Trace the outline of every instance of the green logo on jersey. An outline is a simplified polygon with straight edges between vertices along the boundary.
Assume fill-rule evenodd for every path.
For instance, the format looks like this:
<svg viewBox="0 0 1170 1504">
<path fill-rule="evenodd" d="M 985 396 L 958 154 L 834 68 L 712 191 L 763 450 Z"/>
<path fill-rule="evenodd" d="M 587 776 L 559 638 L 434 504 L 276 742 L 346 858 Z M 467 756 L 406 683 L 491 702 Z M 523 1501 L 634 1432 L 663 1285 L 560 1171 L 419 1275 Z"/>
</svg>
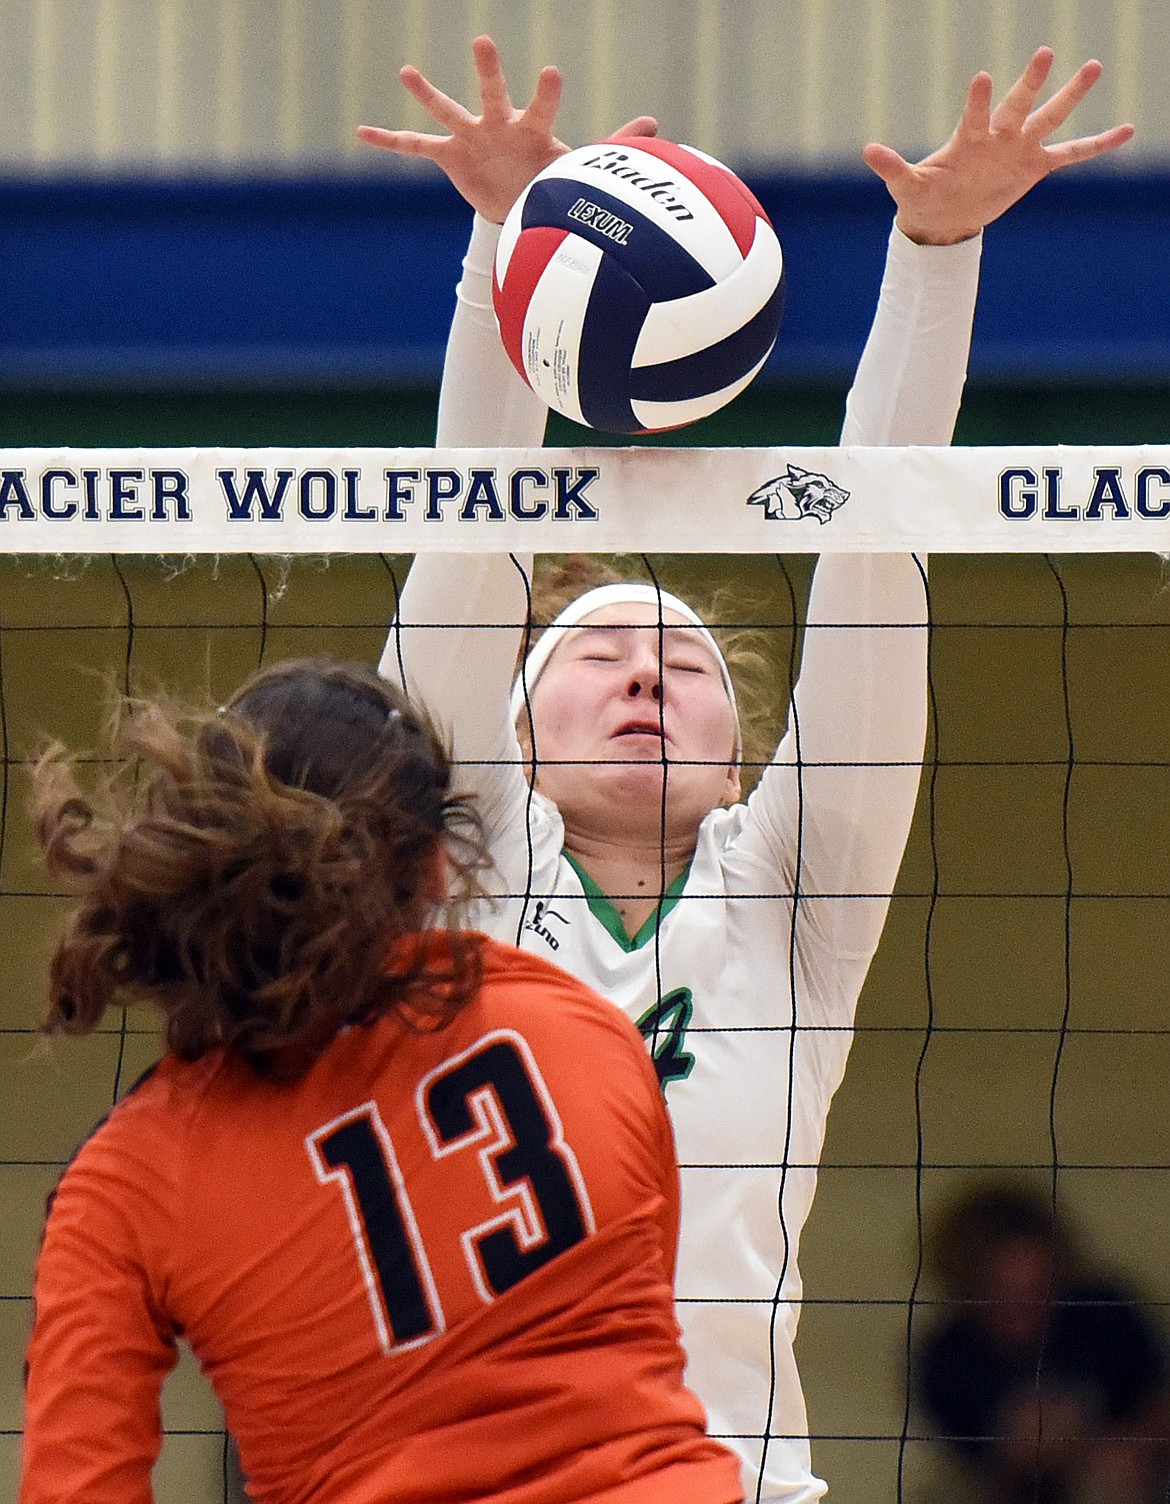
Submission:
<svg viewBox="0 0 1170 1504">
<path fill-rule="evenodd" d="M 694 1056 L 683 1047 L 693 1011 L 693 997 L 690 989 L 683 987 L 674 990 L 664 996 L 637 1021 L 637 1026 L 648 1043 L 660 1086 L 664 1094 L 671 1082 L 687 1078 L 695 1065 Z"/>
</svg>

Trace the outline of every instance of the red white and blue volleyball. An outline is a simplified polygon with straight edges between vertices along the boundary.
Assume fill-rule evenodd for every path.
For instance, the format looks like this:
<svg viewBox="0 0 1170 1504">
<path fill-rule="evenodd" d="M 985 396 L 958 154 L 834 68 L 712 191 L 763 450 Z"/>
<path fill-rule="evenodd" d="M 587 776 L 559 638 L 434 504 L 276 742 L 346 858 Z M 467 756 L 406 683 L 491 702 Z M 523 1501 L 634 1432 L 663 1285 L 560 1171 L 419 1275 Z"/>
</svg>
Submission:
<svg viewBox="0 0 1170 1504">
<path fill-rule="evenodd" d="M 694 148 L 653 138 L 614 139 L 564 154 L 540 173 L 521 194 L 504 223 L 495 260 L 494 303 L 503 341 L 513 365 L 545 404 L 577 422 L 610 433 L 653 432 L 682 426 L 717 411 L 750 384 L 774 347 L 783 311 L 786 277 L 781 246 L 767 215 L 745 184 L 723 164 Z"/>
</svg>

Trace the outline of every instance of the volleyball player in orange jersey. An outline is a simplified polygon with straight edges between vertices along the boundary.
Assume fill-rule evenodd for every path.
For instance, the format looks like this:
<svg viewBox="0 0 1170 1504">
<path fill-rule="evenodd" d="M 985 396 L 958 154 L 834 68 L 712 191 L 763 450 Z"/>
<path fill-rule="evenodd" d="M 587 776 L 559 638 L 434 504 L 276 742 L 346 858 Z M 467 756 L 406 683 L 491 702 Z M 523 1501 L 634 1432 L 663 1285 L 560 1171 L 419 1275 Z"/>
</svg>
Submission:
<svg viewBox="0 0 1170 1504">
<path fill-rule="evenodd" d="M 87 1034 L 119 1003 L 147 1003 L 161 1015 L 168 1052 L 79 1149 L 52 1197 L 36 1274 L 34 1327 L 29 1347 L 21 1504 L 138 1504 L 151 1498 L 150 1472 L 160 1446 L 159 1394 L 181 1335 L 191 1346 L 224 1406 L 254 1498 L 273 1504 L 436 1504 L 488 1498 L 526 1504 L 603 1500 L 619 1504 L 729 1504 L 742 1496 L 737 1461 L 705 1434 L 702 1408 L 685 1387 L 671 1292 L 679 1205 L 671 1135 L 654 1070 L 636 1031 L 613 1006 L 543 959 L 444 926 L 452 889 L 471 891 L 484 853 L 475 817 L 450 792 L 450 764 L 433 734 L 399 693 L 364 670 L 300 661 L 256 675 L 221 712 L 182 718 L 156 702 L 127 705 L 114 744 L 121 760 L 96 796 L 84 795 L 61 748 L 48 753 L 35 772 L 34 815 L 50 868 L 76 899 L 51 969 L 50 1033 Z"/>
</svg>

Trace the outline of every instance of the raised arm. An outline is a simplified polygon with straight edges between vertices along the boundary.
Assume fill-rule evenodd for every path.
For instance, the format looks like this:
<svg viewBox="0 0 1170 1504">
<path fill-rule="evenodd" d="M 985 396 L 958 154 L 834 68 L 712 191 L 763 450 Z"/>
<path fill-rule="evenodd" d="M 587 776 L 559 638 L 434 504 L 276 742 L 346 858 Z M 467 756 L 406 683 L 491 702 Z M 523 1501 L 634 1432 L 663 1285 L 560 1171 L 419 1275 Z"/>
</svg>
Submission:
<svg viewBox="0 0 1170 1504">
<path fill-rule="evenodd" d="M 926 728 L 926 563 L 908 555 L 827 555 L 818 562 L 810 597 L 800 676 L 788 730 L 753 802 L 775 852 L 792 856 L 800 832 L 801 886 L 807 892 L 879 895 L 830 907 L 834 944 L 843 951 L 864 956 L 877 942 L 912 818 Z M 1089 61 L 1041 107 L 1034 103 L 1051 70 L 1052 52 L 1041 47 L 1001 103 L 992 110 L 990 76 L 976 74 L 958 127 L 944 146 L 914 166 L 885 145 L 869 144 L 863 158 L 886 183 L 898 208 L 878 310 L 850 398 L 841 442 L 852 444 L 947 444 L 952 436 L 965 376 L 977 283 L 981 231 L 1050 171 L 1109 152 L 1132 136 L 1129 125 L 1061 145 L 1047 146 L 1044 139 L 1065 121 L 1099 76 L 1101 65 Z"/>
<path fill-rule="evenodd" d="M 400 70 L 401 84 L 444 131 L 441 135 L 361 126 L 357 136 L 368 144 L 400 155 L 426 158 L 440 167 L 474 211 L 475 217 L 443 373 L 437 442 L 452 445 L 540 445 L 548 411 L 510 364 L 498 335 L 491 300 L 492 264 L 500 225 L 527 182 L 569 148 L 554 135 L 553 127 L 562 92 L 562 77 L 555 67 L 542 68 L 531 102 L 523 109 L 513 106 L 498 52 L 490 38 L 482 35 L 472 43 L 481 107 L 478 116 L 442 92 L 411 65 Z"/>
<path fill-rule="evenodd" d="M 543 441 L 547 410 L 514 369 L 499 337 L 491 300 L 492 266 L 500 225 L 520 192 L 542 168 L 569 149 L 552 131 L 563 85 L 556 67 L 542 69 L 531 102 L 522 110 L 513 105 L 497 50 L 490 38 L 481 35 L 472 45 L 482 109 L 477 116 L 438 90 L 413 67 L 402 69 L 401 83 L 446 133 L 430 135 L 362 126 L 357 134 L 367 143 L 405 155 L 426 157 L 440 167 L 476 212 L 446 354 L 439 406 L 438 445 L 536 447 Z M 518 748 L 508 718 L 509 692 L 528 609 L 527 588 L 532 566 L 531 555 L 418 555 L 404 588 L 398 621 L 391 628 L 379 670 L 423 703 L 448 738 L 472 785 L 488 796 L 498 788 L 501 764 L 518 761 Z M 658 125 L 645 115 L 625 124 L 617 135 L 652 135 Z"/>
<path fill-rule="evenodd" d="M 1054 170 L 1106 154 L 1131 139 L 1133 126 L 1121 125 L 1093 136 L 1047 146 L 1045 138 L 1064 123 L 1100 76 L 1102 65 L 1091 59 L 1041 107 L 1035 101 L 1051 70 L 1053 51 L 1041 47 L 999 105 L 992 109 L 992 79 L 982 71 L 971 82 L 960 122 L 946 143 L 918 164 L 910 164 L 889 146 L 871 142 L 862 152 L 863 161 L 884 181 L 897 207 L 877 313 L 848 401 L 841 443 L 864 445 L 949 444 L 965 380 L 977 285 L 982 231 Z"/>
<path fill-rule="evenodd" d="M 405 155 L 426 157 L 440 167 L 476 212 L 445 357 L 436 439 L 439 445 L 535 447 L 543 441 L 547 410 L 510 364 L 498 334 L 491 297 L 493 259 L 502 219 L 526 183 L 567 148 L 552 131 L 561 91 L 561 76 L 555 68 L 542 69 L 532 101 L 524 111 L 512 104 L 496 47 L 482 36 L 473 43 L 482 112 L 476 116 L 433 86 L 416 68 L 402 68 L 402 84 L 447 133 L 430 135 L 363 127 L 357 133 L 366 143 Z M 410 569 L 396 622 L 391 627 L 379 670 L 427 708 L 463 765 L 464 781 L 482 793 L 499 779 L 492 769 L 505 760 L 518 761 L 518 749 L 506 721 L 509 690 L 527 611 L 526 579 L 531 577 L 532 558 L 486 554 L 418 556 Z"/>
</svg>

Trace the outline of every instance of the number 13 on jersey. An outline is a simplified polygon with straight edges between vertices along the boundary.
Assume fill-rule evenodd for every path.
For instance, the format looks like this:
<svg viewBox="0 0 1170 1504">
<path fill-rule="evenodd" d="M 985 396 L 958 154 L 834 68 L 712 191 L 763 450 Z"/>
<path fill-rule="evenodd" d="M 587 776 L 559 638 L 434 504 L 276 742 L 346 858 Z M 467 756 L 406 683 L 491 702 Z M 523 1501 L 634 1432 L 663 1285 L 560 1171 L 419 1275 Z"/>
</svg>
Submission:
<svg viewBox="0 0 1170 1504">
<path fill-rule="evenodd" d="M 576 1157 L 564 1138 L 559 1115 L 527 1042 L 512 1030 L 489 1032 L 467 1050 L 447 1060 L 420 1081 L 414 1097 L 418 1119 L 436 1165 L 453 1156 L 475 1153 L 489 1196 L 500 1210 L 461 1233 L 463 1254 L 479 1297 L 487 1304 L 595 1230 L 593 1212 Z M 437 1283 L 395 1148 L 375 1101 L 366 1101 L 308 1135 L 305 1145 L 319 1182 L 339 1187 L 379 1340 L 386 1353 L 413 1348 L 443 1333 L 447 1324 Z M 450 1251 L 431 1250 L 438 1268 Z"/>
</svg>

